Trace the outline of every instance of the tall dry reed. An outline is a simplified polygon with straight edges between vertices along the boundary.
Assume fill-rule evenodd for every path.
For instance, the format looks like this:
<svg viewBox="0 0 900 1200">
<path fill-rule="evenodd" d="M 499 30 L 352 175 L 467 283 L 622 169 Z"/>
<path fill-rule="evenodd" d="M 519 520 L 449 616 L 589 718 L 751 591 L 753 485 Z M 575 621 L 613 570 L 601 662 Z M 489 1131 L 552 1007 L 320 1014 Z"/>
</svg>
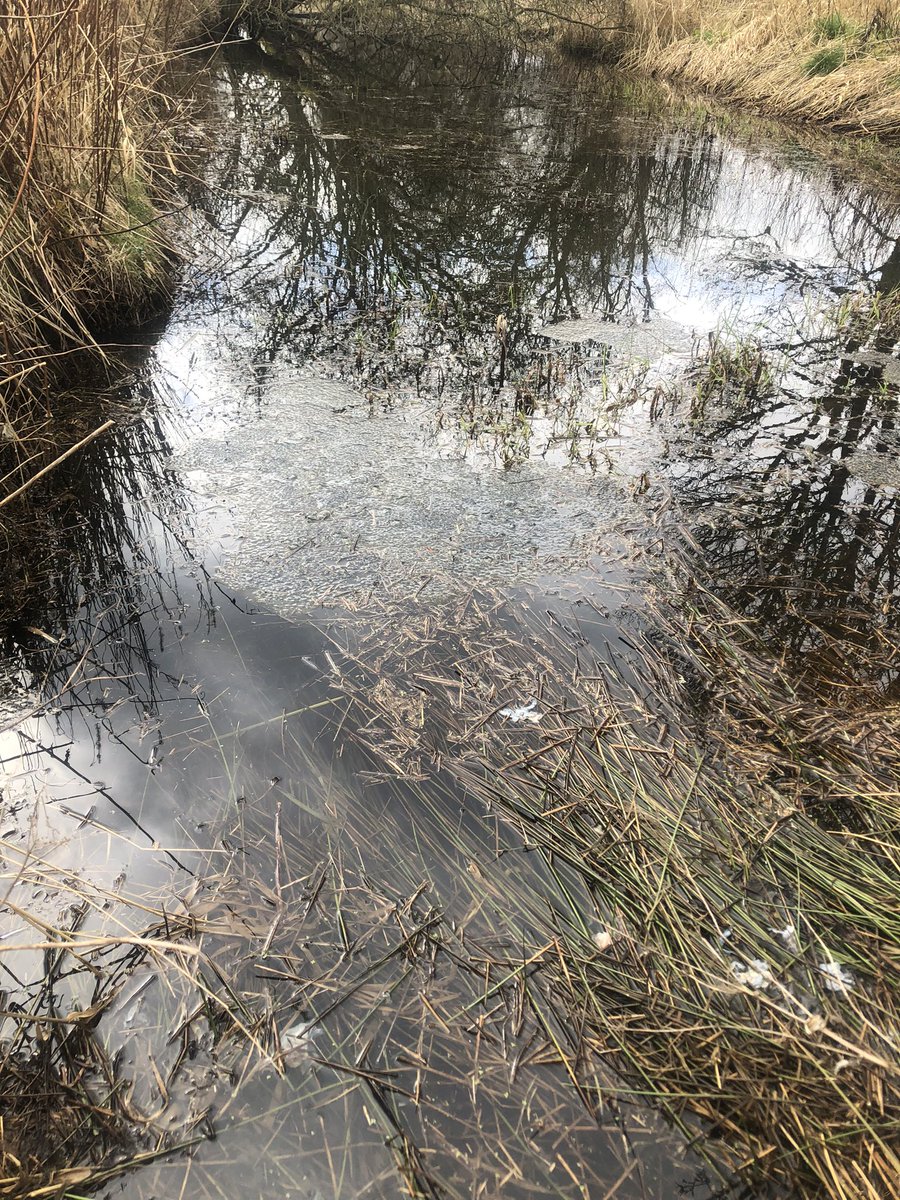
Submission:
<svg viewBox="0 0 900 1200">
<path fill-rule="evenodd" d="M 900 9 L 895 0 L 808 0 L 800 5 L 783 0 L 717 0 L 701 5 L 685 0 L 628 0 L 624 52 L 627 65 L 680 79 L 777 115 L 825 123 L 839 129 L 894 138 L 900 135 Z"/>
<path fill-rule="evenodd" d="M 154 200 L 163 177 L 175 171 L 168 129 L 177 113 L 158 91 L 169 48 L 178 43 L 198 20 L 199 4 L 191 0 L 0 0 L 0 380 L 23 385 L 53 354 L 90 340 L 90 319 L 113 303 L 121 309 L 163 282 L 166 258 Z"/>
</svg>

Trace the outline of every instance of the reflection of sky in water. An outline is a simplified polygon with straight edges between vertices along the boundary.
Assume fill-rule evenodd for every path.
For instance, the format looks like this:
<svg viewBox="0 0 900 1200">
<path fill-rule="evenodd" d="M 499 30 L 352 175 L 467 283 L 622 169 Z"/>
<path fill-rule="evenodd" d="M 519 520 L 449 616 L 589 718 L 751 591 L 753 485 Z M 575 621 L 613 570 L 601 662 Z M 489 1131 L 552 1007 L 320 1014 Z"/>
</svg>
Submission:
<svg viewBox="0 0 900 1200">
<path fill-rule="evenodd" d="M 521 339 L 545 322 L 593 313 L 617 319 L 669 316 L 702 339 L 713 328 L 777 329 L 835 293 L 876 277 L 891 248 L 892 213 L 808 158 L 801 166 L 772 144 L 738 148 L 704 127 L 680 126 L 672 115 L 646 114 L 607 83 L 607 109 L 591 115 L 576 87 L 566 96 L 533 77 L 518 80 L 522 98 L 511 104 L 498 89 L 481 88 L 476 101 L 448 89 L 382 97 L 347 93 L 339 82 L 314 97 L 239 62 L 233 72 L 220 75 L 216 93 L 231 112 L 208 172 L 214 185 L 197 231 L 208 269 L 189 285 L 155 354 L 160 375 L 182 391 L 182 404 L 209 432 L 249 397 L 265 402 L 266 385 L 248 374 L 277 359 L 354 378 L 354 354 L 393 357 L 387 376 L 398 384 L 445 358 L 458 386 L 494 354 L 493 321 L 498 311 L 510 314 L 510 378 L 517 378 L 531 358 Z"/>
<path fill-rule="evenodd" d="M 567 96 L 526 77 L 519 104 L 489 87 L 457 109 L 453 92 L 372 100 L 334 88 L 312 98 L 240 61 L 217 79 L 216 94 L 231 112 L 208 170 L 213 187 L 195 216 L 203 266 L 190 274 L 168 327 L 153 352 L 154 394 L 167 411 L 167 437 L 178 452 L 202 435 L 213 441 L 277 400 L 282 360 L 313 374 L 334 367 L 354 381 L 346 345 L 395 321 L 400 356 L 448 344 L 473 356 L 492 353 L 493 317 L 508 308 L 508 283 L 518 272 L 530 279 L 520 315 L 511 319 L 511 358 L 529 355 L 527 340 L 544 320 L 592 312 L 623 318 L 651 311 L 704 334 L 724 318 L 751 328 L 780 321 L 785 309 L 875 276 L 890 250 L 890 217 L 874 200 L 812 164 L 794 165 L 769 144 L 756 151 L 731 145 L 708 131 L 680 127 L 673 116 L 633 112 L 611 85 L 605 110 L 594 116 L 582 108 L 577 89 Z M 828 418 L 792 400 L 750 415 L 740 431 L 724 435 L 736 461 L 778 470 L 786 437 L 827 443 Z M 175 458 L 190 516 L 171 514 L 184 544 L 213 562 L 229 543 L 234 519 L 207 471 Z M 123 749 L 106 720 L 104 772 L 158 822 L 152 833 L 162 845 L 185 845 L 184 831 L 163 816 L 157 793 L 171 772 L 148 767 L 133 747 Z M 145 569 L 186 551 L 171 545 L 169 524 L 149 522 L 139 512 L 157 484 L 152 481 L 124 521 L 141 532 L 130 559 Z M 639 440 L 649 428 L 646 406 L 625 411 L 608 442 L 628 473 L 639 476 L 646 466 Z M 700 496 L 719 479 L 711 456 L 670 466 L 670 478 Z M 236 725 L 257 711 L 263 680 L 229 700 Z M 206 642 L 190 636 L 193 679 L 204 680 L 215 659 L 200 665 Z M 458 286 L 460 304 L 422 310 L 422 297 L 455 300 L 450 285 Z M 41 784 L 51 794 L 66 789 L 53 768 Z M 849 502 L 860 502 L 860 483 L 847 482 Z M 782 481 L 776 473 L 763 487 L 769 497 Z M 101 763 L 84 762 L 83 773 L 93 780 Z M 348 140 L 321 140 L 321 132 L 346 133 Z M 533 421 L 539 431 L 549 418 L 538 410 Z M 397 145 L 422 145 L 424 150 L 396 152 Z M 93 742 L 77 736 L 78 754 Z"/>
<path fill-rule="evenodd" d="M 674 248 L 667 246 L 652 255 L 652 290 L 657 310 L 692 327 L 701 336 L 722 325 L 750 331 L 773 326 L 785 305 L 796 314 L 803 311 L 809 290 L 823 298 L 874 277 L 893 247 L 892 233 L 861 222 L 852 202 L 840 203 L 819 171 L 805 172 L 787 164 L 766 161 L 734 147 L 725 155 L 710 209 L 702 216 L 702 225 Z"/>
</svg>

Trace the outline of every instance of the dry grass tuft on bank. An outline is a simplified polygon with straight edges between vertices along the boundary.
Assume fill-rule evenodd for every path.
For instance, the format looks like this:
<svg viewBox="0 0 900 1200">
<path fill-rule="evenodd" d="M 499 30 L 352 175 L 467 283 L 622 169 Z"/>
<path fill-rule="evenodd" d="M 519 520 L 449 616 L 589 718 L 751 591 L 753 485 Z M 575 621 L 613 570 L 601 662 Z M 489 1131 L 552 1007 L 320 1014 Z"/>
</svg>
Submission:
<svg viewBox="0 0 900 1200">
<path fill-rule="evenodd" d="M 51 0 L 5 1 L 0 9 L 0 381 L 7 403 L 14 404 L 17 392 L 38 385 L 48 362 L 72 348 L 91 343 L 92 323 L 113 313 L 120 318 L 165 285 L 170 270 L 157 201 L 176 169 L 170 131 L 179 118 L 178 105 L 159 90 L 169 51 L 199 25 L 203 0 L 77 0 L 60 6 Z M 0 419 L 6 441 L 17 436 L 8 411 Z"/>
<path fill-rule="evenodd" d="M 799 6 L 784 0 L 716 0 L 703 6 L 684 0 L 627 0 L 627 31 L 624 47 L 624 63 L 637 69 L 685 81 L 775 115 L 823 123 L 840 130 L 896 138 L 900 132 L 900 10 L 894 0 L 847 0 L 840 4 L 817 0 Z"/>
</svg>

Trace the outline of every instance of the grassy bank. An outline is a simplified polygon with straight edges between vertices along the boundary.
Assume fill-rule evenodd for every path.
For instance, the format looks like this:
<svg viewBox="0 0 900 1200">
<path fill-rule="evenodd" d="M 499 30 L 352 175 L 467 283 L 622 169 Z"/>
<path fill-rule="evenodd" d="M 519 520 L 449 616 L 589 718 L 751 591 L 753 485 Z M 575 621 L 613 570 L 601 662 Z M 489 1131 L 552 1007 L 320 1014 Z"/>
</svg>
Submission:
<svg viewBox="0 0 900 1200">
<path fill-rule="evenodd" d="M 701 5 L 685 0 L 595 0 L 547 3 L 542 9 L 521 0 L 517 6 L 525 37 L 538 20 L 542 34 L 565 50 L 614 59 L 627 68 L 686 83 L 777 117 L 820 123 L 844 132 L 895 139 L 900 135 L 900 11 L 895 0 L 809 0 L 797 5 L 784 0 L 715 0 Z"/>
<path fill-rule="evenodd" d="M 33 391 L 48 379 L 47 366 L 74 348 L 90 344 L 98 323 L 128 315 L 166 286 L 170 267 L 159 202 L 177 171 L 172 130 L 179 124 L 179 106 L 161 86 L 171 50 L 199 29 L 210 8 L 200 0 L 78 0 L 62 7 L 47 0 L 35 0 L 27 5 L 5 2 L 0 13 L 0 381 L 7 412 L 0 414 L 8 442 L 19 432 L 11 414 L 19 394 Z"/>
<path fill-rule="evenodd" d="M 628 0 L 626 29 L 620 46 L 625 64 L 643 71 L 681 80 L 778 116 L 824 123 L 838 130 L 894 138 L 900 133 L 900 14 L 894 1 L 851 0 L 838 4 L 821 0 L 792 5 L 785 0 L 724 0 L 700 6 L 683 0 Z"/>
</svg>

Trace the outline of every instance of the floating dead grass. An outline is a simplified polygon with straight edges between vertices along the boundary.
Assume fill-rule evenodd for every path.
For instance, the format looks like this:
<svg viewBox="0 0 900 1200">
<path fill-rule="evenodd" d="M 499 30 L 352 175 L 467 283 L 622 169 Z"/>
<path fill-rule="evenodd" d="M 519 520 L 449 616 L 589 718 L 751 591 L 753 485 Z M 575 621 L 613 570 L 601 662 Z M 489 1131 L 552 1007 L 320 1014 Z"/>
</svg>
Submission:
<svg viewBox="0 0 900 1200">
<path fill-rule="evenodd" d="M 617 1094 L 657 1106 L 672 1121 L 699 1134 L 710 1155 L 755 1179 L 790 1186 L 799 1197 L 895 1196 L 900 1107 L 897 880 L 900 876 L 896 782 L 900 769 L 897 709 L 866 684 L 836 692 L 797 677 L 764 646 L 748 622 L 713 596 L 686 556 L 632 614 L 634 655 L 621 643 L 598 655 L 584 631 L 604 617 L 588 611 L 566 631 L 497 597 L 476 596 L 411 623 L 395 613 L 359 642 L 347 626 L 338 639 L 357 665 L 342 674 L 339 685 L 355 701 L 361 738 L 381 756 L 387 772 L 423 778 L 438 768 L 507 820 L 558 869 L 557 886 L 535 900 L 556 946 L 555 998 L 565 1011 L 571 1057 L 595 1056 L 618 1072 Z M 409 723 L 410 707 L 370 685 L 385 674 L 394 680 L 393 692 L 421 697 L 423 722 Z M 501 710 L 531 699 L 541 720 L 514 724 Z M 570 871 L 584 891 L 565 886 Z"/>
<path fill-rule="evenodd" d="M 35 884 L 70 896 L 80 907 L 67 928 L 31 917 L 36 937 L 4 946 L 4 964 L 15 967 L 29 999 L 26 1050 L 47 1011 L 91 1032 L 83 1085 L 93 1105 L 115 1113 L 108 1143 L 65 1140 L 55 1174 L 11 1166 L 12 1195 L 80 1179 L 80 1195 L 115 1172 L 140 1167 L 139 1194 L 179 1194 L 188 1178 L 196 1193 L 216 1195 L 242 1171 L 286 1194 L 393 1194 L 398 1184 L 412 1195 L 435 1197 L 499 1194 L 520 1197 L 637 1196 L 661 1159 L 665 1171 L 695 1172 L 699 1164 L 650 1109 L 617 1104 L 603 1059 L 582 1054 L 552 987 L 558 940 L 547 933 L 546 896 L 555 892 L 558 873 L 529 852 L 514 829 L 476 804 L 462 817 L 465 796 L 451 777 L 411 780 L 409 770 L 386 770 L 383 757 L 353 750 L 372 741 L 371 728 L 353 734 L 357 716 L 370 717 L 347 696 L 343 682 L 359 672 L 358 662 L 335 649 L 325 660 L 331 681 L 312 711 L 333 716 L 312 728 L 282 711 L 257 726 L 226 730 L 216 723 L 217 706 L 191 730 L 185 749 L 210 788 L 224 765 L 230 789 L 247 746 L 268 735 L 264 762 L 279 774 L 227 792 L 205 865 L 156 920 L 151 907 L 93 887 L 13 846 L 1 846 L 8 860 L 7 907 L 27 921 Z M 421 732 L 424 707 L 410 701 L 406 681 L 386 676 L 372 703 Z M 44 1112 L 24 1073 L 20 1089 L 35 1101 L 20 1110 L 18 1143 L 40 1138 Z M 43 957 L 59 945 L 66 951 L 48 995 Z M 333 741 L 353 764 L 352 784 L 327 747 Z M 65 1121 L 86 1129 L 91 1107 L 84 1105 Z M 66 1097 L 72 1070 L 62 1059 L 55 1066 Z M 200 1143 L 218 1138 L 208 1155 Z"/>
<path fill-rule="evenodd" d="M 0 999 L 0 1196 L 12 1198 L 83 1194 L 118 1176 L 196 1141 L 189 1129 L 171 1139 L 148 1111 L 135 1102 L 129 1082 L 120 1075 L 98 1026 L 134 973 L 151 968 L 159 977 L 182 976 L 202 995 L 197 967 L 196 924 L 172 919 L 141 904 L 130 905 L 4 839 L 0 843 L 3 888 L 2 909 L 18 927 L 5 931 L 3 955 L 4 987 Z M 43 918 L 32 894 L 48 890 L 69 900 L 63 924 Z"/>
<path fill-rule="evenodd" d="M 10 1196 L 77 1181 L 81 1189 L 142 1163 L 158 1192 L 172 1182 L 155 1155 L 194 1144 L 223 1126 L 266 1130 L 270 1168 L 288 1188 L 314 1163 L 330 1162 L 335 1188 L 400 1178 L 414 1195 L 464 1195 L 473 1178 L 535 1196 L 609 1188 L 611 1179 L 580 1155 L 578 1137 L 626 1123 L 630 1133 L 613 1194 L 627 1195 L 640 1145 L 660 1144 L 666 1119 L 725 1175 L 736 1170 L 758 1189 L 790 1187 L 798 1197 L 895 1195 L 900 1094 L 895 1040 L 900 1037 L 896 710 L 869 681 L 840 692 L 795 675 L 701 579 L 687 549 L 647 591 L 648 550 L 621 542 L 617 579 L 572 607 L 584 580 L 557 604 L 535 593 L 471 594 L 430 610 L 403 602 L 335 617 L 322 682 L 320 736 L 360 747 L 354 776 L 372 790 L 361 811 L 322 759 L 301 747 L 284 715 L 273 718 L 273 741 L 285 759 L 285 778 L 229 807 L 217 860 L 161 919 L 112 931 L 91 925 L 105 897 L 65 928 L 37 928 L 31 952 L 51 968 L 16 1025 L 18 1054 L 5 1054 L 15 1109 L 7 1169 Z M 168 1055 L 142 1082 L 107 1066 L 118 1004 L 135 1004 L 143 971 L 167 969 L 177 998 L 145 1036 Z M 172 1135 L 146 1118 L 179 1089 L 195 1045 L 216 1078 Z M 516 1173 L 516 1163 L 534 1162 L 536 1112 L 546 1113 L 547 1170 L 567 1171 L 574 1187 Z M 60 1157 L 39 1171 L 33 1148 L 47 1120 L 60 1130 Z M 285 1095 L 248 1086 L 264 1070 L 289 1081 Z M 304 815 L 313 801 L 330 836 L 311 841 Z M 191 754 L 215 753 L 225 731 L 203 740 L 198 727 Z M 445 912 L 433 876 L 446 869 L 454 903 Z M 35 1087 L 49 1061 L 58 1105 Z M 461 1162 L 458 1147 L 481 1145 L 477 1162 Z M 75 1004 L 76 977 L 96 980 Z M 521 1072 L 531 1099 L 523 1108 L 515 1082 Z M 102 1119 L 102 1139 L 78 1141 Z M 196 1187 L 215 1186 L 193 1162 Z"/>
</svg>

